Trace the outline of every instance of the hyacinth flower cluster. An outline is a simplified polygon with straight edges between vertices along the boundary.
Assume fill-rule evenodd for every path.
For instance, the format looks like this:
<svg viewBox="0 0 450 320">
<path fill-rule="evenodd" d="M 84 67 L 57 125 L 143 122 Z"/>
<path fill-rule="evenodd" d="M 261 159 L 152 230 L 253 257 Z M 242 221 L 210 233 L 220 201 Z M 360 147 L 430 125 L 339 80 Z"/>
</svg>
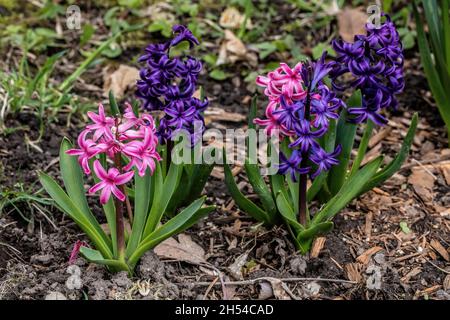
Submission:
<svg viewBox="0 0 450 320">
<path fill-rule="evenodd" d="M 385 109 L 390 108 L 396 109 L 398 103 L 395 96 L 403 91 L 405 84 L 403 73 L 404 59 L 401 40 L 398 31 L 388 15 L 384 15 L 386 20 L 381 26 L 366 24 L 367 35 L 356 35 L 353 44 L 338 38 L 332 42 L 332 46 L 337 56 L 333 69 L 330 75 L 333 80 L 333 85 L 336 90 L 343 91 L 348 88 L 361 90 L 362 96 L 362 105 L 348 109 L 348 113 L 352 116 L 351 120 L 360 123 L 370 120 L 379 125 L 385 125 L 388 121 L 380 112 Z M 342 75 L 351 75 L 352 81 L 346 85 L 339 84 L 338 81 Z"/>
<path fill-rule="evenodd" d="M 183 170 L 183 164 L 173 164 L 165 171 L 158 144 L 157 129 L 153 117 L 149 114 L 138 114 L 137 109 L 126 103 L 123 114 L 118 111 L 114 97 L 110 95 L 111 109 L 115 110 L 114 115 L 107 115 L 105 108 L 100 104 L 97 113 L 91 111 L 87 114 L 91 121 L 79 135 L 77 141 L 77 146 L 73 146 L 67 138 L 62 140 L 60 152 L 60 168 L 64 187 L 59 186 L 57 182 L 45 173 L 40 173 L 40 181 L 47 192 L 64 212 L 71 217 L 86 234 L 94 248 L 83 242 L 77 240 L 76 249 L 89 261 L 107 266 L 110 271 L 127 271 L 130 275 L 143 254 L 167 238 L 188 228 L 200 218 L 212 211 L 214 207 L 202 207 L 205 201 L 204 197 L 192 201 L 183 208 L 178 207 L 172 208 L 174 216 L 165 223 L 161 224 L 167 210 L 176 197 L 176 189 L 185 189 L 180 182 Z M 87 202 L 86 193 L 93 195 L 99 194 L 99 202 L 102 206 L 108 229 L 101 228 L 99 221 L 94 215 Z M 92 176 L 93 185 L 85 191 L 83 175 Z M 72 252 L 71 261 L 75 260 L 77 252 Z"/>
<path fill-rule="evenodd" d="M 173 27 L 174 36 L 169 42 L 151 44 L 146 48 L 144 53 L 138 60 L 146 65 L 140 71 L 140 79 L 137 83 L 137 90 L 136 94 L 143 102 L 142 107 L 148 111 L 163 111 L 164 115 L 160 120 L 157 134 L 161 143 L 165 144 L 173 138 L 175 134 L 181 130 L 190 134 L 192 145 L 199 141 L 204 130 L 204 119 L 202 114 L 208 106 L 208 99 L 200 100 L 194 96 L 199 75 L 202 69 L 202 62 L 192 56 L 179 56 L 171 57 L 171 50 L 186 41 L 191 49 L 199 43 L 190 30 L 181 24 Z M 194 130 L 196 124 L 198 129 Z"/>
<path fill-rule="evenodd" d="M 326 53 L 317 61 L 304 61 L 291 68 L 285 63 L 280 63 L 280 67 L 264 76 L 259 76 L 255 82 L 263 88 L 268 101 L 263 118 L 256 118 L 256 98 L 252 102 L 249 126 L 259 125 L 273 141 L 280 141 L 278 173 L 269 177 L 269 183 L 261 176 L 258 165 L 246 163 L 245 168 L 249 181 L 258 197 L 260 203 L 249 200 L 238 188 L 229 166 L 225 164 L 225 181 L 232 196 L 238 206 L 253 217 L 269 225 L 284 223 L 293 237 L 294 243 L 301 253 L 307 253 L 316 237 L 331 230 L 333 226 L 332 218 L 355 198 L 381 184 L 399 170 L 408 155 L 417 125 L 417 114 L 413 119 L 400 151 L 391 162 L 384 164 L 381 155 L 361 167 L 374 126 L 387 124 L 387 119 L 379 113 L 383 109 L 396 106 L 395 95 L 402 91 L 404 85 L 402 68 L 403 64 L 402 48 L 394 25 L 387 16 L 386 22 L 377 28 L 367 25 L 367 35 L 355 36 L 355 43 L 348 44 L 340 40 L 332 41 L 337 53 L 336 59 L 328 61 Z M 367 124 L 358 146 L 355 133 L 362 122 Z M 347 85 L 336 78 L 350 72 L 354 77 Z M 351 97 L 345 100 L 342 91 L 346 88 L 352 89 Z M 352 160 L 352 149 L 358 147 L 356 155 Z M 317 204 L 311 208 L 310 203 Z"/>
</svg>

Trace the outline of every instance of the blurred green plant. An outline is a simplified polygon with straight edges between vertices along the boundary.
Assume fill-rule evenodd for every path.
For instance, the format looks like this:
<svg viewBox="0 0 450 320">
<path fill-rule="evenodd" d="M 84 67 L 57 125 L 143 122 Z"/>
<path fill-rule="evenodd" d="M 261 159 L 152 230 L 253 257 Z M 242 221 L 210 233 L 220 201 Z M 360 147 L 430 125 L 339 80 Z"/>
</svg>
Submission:
<svg viewBox="0 0 450 320">
<path fill-rule="evenodd" d="M 414 13 L 416 21 L 418 37 L 418 41 L 422 64 L 430 87 L 442 118 L 446 125 L 448 134 L 449 146 L 450 144 L 450 93 L 449 89 L 450 83 L 450 24 L 449 5 L 450 1 L 446 0 L 416 0 L 414 3 Z M 429 33 L 426 33 L 424 24 L 418 10 L 419 4 L 423 8 L 425 20 L 427 24 Z"/>
</svg>

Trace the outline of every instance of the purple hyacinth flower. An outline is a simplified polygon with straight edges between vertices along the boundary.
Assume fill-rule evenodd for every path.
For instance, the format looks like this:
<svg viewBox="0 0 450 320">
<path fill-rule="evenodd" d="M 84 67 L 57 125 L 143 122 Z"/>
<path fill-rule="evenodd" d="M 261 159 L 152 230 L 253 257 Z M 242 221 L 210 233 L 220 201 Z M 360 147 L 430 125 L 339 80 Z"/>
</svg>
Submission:
<svg viewBox="0 0 450 320">
<path fill-rule="evenodd" d="M 148 64 L 153 70 L 157 70 L 158 74 L 162 77 L 168 79 L 173 77 L 177 75 L 176 72 L 177 70 L 178 60 L 169 58 L 167 55 L 164 55 L 159 58 L 159 60 L 148 60 Z"/>
<path fill-rule="evenodd" d="M 310 160 L 318 166 L 317 170 L 310 177 L 314 179 L 324 171 L 328 171 L 333 166 L 339 164 L 339 162 L 337 158 L 341 151 L 342 150 L 341 145 L 338 145 L 332 153 L 328 153 L 323 149 L 320 146 L 312 149 L 310 156 Z"/>
<path fill-rule="evenodd" d="M 329 90 L 329 88 L 325 86 L 322 86 L 320 92 L 320 98 L 316 99 L 312 99 L 311 104 L 311 110 L 315 117 L 313 123 L 314 127 L 318 128 L 321 127 L 328 127 L 330 119 L 336 119 L 340 117 L 336 111 L 343 107 L 344 105 L 343 101 L 337 98 L 335 93 Z"/>
<path fill-rule="evenodd" d="M 163 44 L 151 44 L 147 46 L 145 50 L 145 54 L 141 56 L 137 61 L 142 62 L 152 60 L 159 60 L 161 56 L 162 56 L 167 53 L 166 52 L 170 44 L 166 43 L 161 43 Z"/>
<path fill-rule="evenodd" d="M 379 113 L 380 110 L 383 103 L 385 104 L 390 103 L 390 96 L 387 96 L 386 100 L 384 103 L 384 95 L 382 90 L 377 90 L 375 94 L 365 95 L 362 107 L 356 107 L 347 109 L 350 115 L 357 116 L 351 120 L 352 122 L 359 123 L 365 122 L 369 119 L 373 121 L 376 124 L 382 126 L 387 124 L 388 120 Z"/>
<path fill-rule="evenodd" d="M 190 57 L 188 57 L 186 61 L 179 63 L 178 67 L 177 68 L 178 74 L 182 77 L 188 78 L 192 81 L 196 81 L 202 69 L 202 63 L 198 60 L 194 58 Z"/>
<path fill-rule="evenodd" d="M 188 28 L 182 25 L 177 25 L 173 26 L 172 30 L 176 36 L 171 40 L 170 44 L 171 46 L 175 46 L 183 41 L 187 41 L 189 43 L 190 47 L 191 48 L 195 46 L 195 45 L 199 45 L 199 42 Z"/>
<path fill-rule="evenodd" d="M 167 121 L 167 125 L 177 129 L 180 129 L 184 127 L 188 127 L 191 123 L 193 121 L 196 110 L 194 106 L 188 107 L 183 104 L 175 104 L 171 107 L 167 107 L 164 111 L 170 117 Z"/>
<path fill-rule="evenodd" d="M 353 60 L 349 65 L 349 69 L 352 73 L 352 74 L 358 78 L 351 85 L 355 87 L 374 86 L 378 86 L 381 82 L 378 76 L 384 71 L 386 67 L 383 61 L 380 61 L 376 64 L 374 66 L 368 58 L 357 60 Z"/>
<path fill-rule="evenodd" d="M 334 63 L 324 63 L 327 56 L 327 52 L 325 52 L 318 61 L 314 62 L 309 61 L 303 64 L 301 72 L 302 79 L 310 92 L 314 91 L 318 85 L 322 83 L 323 79 L 327 76 L 332 69 L 333 69 Z"/>
<path fill-rule="evenodd" d="M 359 59 L 363 57 L 365 52 L 364 43 L 363 41 L 359 40 L 353 43 L 349 43 L 339 39 L 332 41 L 332 46 L 338 56 L 337 56 L 336 60 L 341 63 L 346 65 L 351 61 Z"/>
<path fill-rule="evenodd" d="M 284 126 L 289 130 L 293 130 L 294 123 L 298 122 L 299 116 L 299 112 L 301 113 L 300 117 L 302 117 L 304 105 L 304 101 L 297 101 L 299 102 L 289 104 L 283 94 L 280 99 L 281 108 L 274 111 L 273 114 L 278 116 L 278 122 Z"/>
<path fill-rule="evenodd" d="M 292 181 L 297 182 L 296 174 L 306 174 L 310 171 L 310 167 L 305 168 L 301 168 L 302 157 L 301 153 L 297 150 L 294 150 L 291 155 L 289 159 L 282 153 L 280 153 L 280 164 L 278 168 L 279 172 L 279 174 L 290 174 Z"/>
<path fill-rule="evenodd" d="M 318 142 L 316 140 L 324 135 L 328 128 L 324 127 L 317 130 L 313 131 L 309 121 L 305 119 L 301 119 L 296 123 L 294 125 L 294 130 L 298 138 L 288 146 L 291 148 L 299 146 L 302 153 L 306 153 L 312 147 L 318 146 Z"/>
</svg>

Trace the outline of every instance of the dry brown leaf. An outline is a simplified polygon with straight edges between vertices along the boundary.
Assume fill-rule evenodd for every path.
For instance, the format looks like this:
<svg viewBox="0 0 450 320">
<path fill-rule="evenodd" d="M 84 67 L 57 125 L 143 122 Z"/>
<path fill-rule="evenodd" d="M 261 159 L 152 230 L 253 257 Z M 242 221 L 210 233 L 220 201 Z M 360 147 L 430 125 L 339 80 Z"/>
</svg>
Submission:
<svg viewBox="0 0 450 320">
<path fill-rule="evenodd" d="M 233 32 L 229 30 L 225 30 L 224 35 L 224 39 L 219 50 L 218 58 L 216 64 L 217 66 L 228 63 L 232 64 L 240 60 L 247 61 L 253 66 L 257 66 L 258 60 L 256 54 L 253 52 L 249 52 L 244 44 Z"/>
<path fill-rule="evenodd" d="M 408 179 L 408 183 L 412 185 L 415 191 L 421 198 L 425 202 L 431 202 L 433 199 L 433 190 L 435 179 L 425 168 L 418 167 L 412 169 L 412 173 Z"/>
<path fill-rule="evenodd" d="M 371 257 L 375 254 L 381 250 L 383 250 L 383 248 L 378 246 L 376 246 L 367 250 L 359 256 L 358 256 L 356 260 L 361 263 L 365 265 L 367 265 L 369 262 Z"/>
<path fill-rule="evenodd" d="M 281 280 L 277 279 L 268 279 L 272 287 L 273 293 L 276 299 L 281 300 L 291 300 L 291 298 L 290 296 L 283 287 L 283 283 Z"/>
<path fill-rule="evenodd" d="M 450 288 L 450 275 L 447 275 L 444 280 L 443 282 L 443 286 L 444 290 L 449 290 Z"/>
<path fill-rule="evenodd" d="M 232 7 L 229 7 L 223 11 L 220 18 L 219 23 L 219 25 L 225 28 L 237 29 L 241 27 L 241 26 L 244 22 L 245 18 L 245 16 L 240 13 L 236 8 Z M 246 28 L 249 29 L 251 28 L 251 22 L 248 18 Z"/>
<path fill-rule="evenodd" d="M 168 259 L 174 259 L 178 261 L 182 261 L 194 264 L 200 264 L 206 262 L 204 249 L 192 240 L 190 236 L 185 234 L 180 234 L 178 237 L 178 241 L 173 238 L 170 238 L 164 241 L 154 248 L 154 252 L 160 257 Z"/>
<path fill-rule="evenodd" d="M 265 300 L 270 298 L 274 295 L 272 287 L 270 283 L 265 281 L 259 283 L 260 289 L 259 295 L 258 296 L 258 300 Z"/>
<path fill-rule="evenodd" d="M 445 179 L 448 186 L 450 186 L 450 162 L 449 162 L 445 161 L 447 162 L 441 164 L 439 167 L 442 172 L 443 175 Z"/>
<path fill-rule="evenodd" d="M 312 258 L 316 258 L 319 256 L 320 252 L 323 248 L 325 244 L 326 240 L 326 238 L 324 237 L 319 237 L 315 239 L 311 250 L 311 256 Z"/>
<path fill-rule="evenodd" d="M 430 243 L 430 246 L 443 257 L 446 261 L 450 261 L 450 257 L 448 251 L 444 248 L 440 242 L 434 239 L 432 239 Z"/>
<path fill-rule="evenodd" d="M 228 267 L 228 269 L 231 275 L 232 276 L 236 279 L 239 280 L 243 278 L 242 273 L 241 271 L 243 266 L 246 264 L 249 252 L 245 252 L 247 253 L 242 254 L 236 258 L 234 262 Z"/>
<path fill-rule="evenodd" d="M 365 13 L 358 9 L 350 8 L 346 7 L 338 15 L 338 20 L 339 34 L 345 41 L 349 42 L 353 42 L 355 35 L 366 35 L 365 25 L 368 21 L 368 17 Z"/>
<path fill-rule="evenodd" d="M 139 78 L 139 70 L 136 68 L 121 64 L 117 70 L 111 73 L 105 71 L 104 78 L 104 94 L 106 97 L 111 89 L 116 98 L 121 98 L 124 94 L 127 89 L 133 87 Z"/>
<path fill-rule="evenodd" d="M 227 112 L 223 109 L 217 108 L 211 107 L 213 108 L 208 108 L 205 112 L 205 122 L 207 125 L 213 122 L 219 121 L 234 122 L 242 122 L 246 120 L 247 119 L 245 115 L 239 113 Z"/>
</svg>

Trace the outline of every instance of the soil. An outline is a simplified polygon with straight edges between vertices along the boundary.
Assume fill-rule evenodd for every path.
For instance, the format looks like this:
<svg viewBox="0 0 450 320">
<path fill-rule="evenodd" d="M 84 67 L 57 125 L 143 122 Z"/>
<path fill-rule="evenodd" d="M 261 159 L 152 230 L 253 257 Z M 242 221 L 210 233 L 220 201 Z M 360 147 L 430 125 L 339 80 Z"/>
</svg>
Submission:
<svg viewBox="0 0 450 320">
<path fill-rule="evenodd" d="M 210 178 L 205 190 L 209 202 L 217 204 L 218 209 L 185 233 L 205 250 L 209 268 L 180 261 L 164 261 L 152 252 L 148 252 L 137 266 L 135 275 L 130 278 L 124 273 L 112 274 L 102 267 L 88 263 L 80 257 L 73 266 L 68 264 L 69 256 L 76 240 L 88 241 L 75 224 L 53 207 L 45 206 L 49 212 L 31 211 L 25 203 L 16 203 L 17 209 L 7 204 L 0 214 L 0 299 L 25 299 L 36 300 L 48 298 L 85 299 L 248 299 L 286 298 L 297 299 L 450 299 L 450 263 L 431 243 L 436 240 L 449 254 L 450 244 L 450 216 L 442 213 L 450 206 L 450 187 L 439 169 L 430 169 L 435 181 L 428 200 L 408 179 L 412 171 L 426 163 L 437 164 L 448 156 L 444 126 L 433 103 L 416 53 L 408 52 L 406 66 L 406 90 L 399 97 L 399 109 L 390 116 L 392 130 L 386 139 L 374 146 L 392 157 L 399 148 L 413 112 L 419 112 L 420 122 L 411 155 L 401 171 L 383 185 L 354 201 L 336 217 L 333 232 L 315 242 L 315 254 L 304 256 L 297 254 L 284 227 L 265 228 L 243 214 L 233 203 L 219 174 Z M 39 125 L 34 117 L 26 113 L 8 118 L 7 127 L 29 127 L 0 137 L 0 184 L 6 189 L 16 190 L 19 183 L 38 192 L 37 171 L 42 169 L 57 178 L 58 172 L 57 160 L 61 138 L 67 136 L 73 139 L 80 130 L 80 119 L 75 118 L 67 127 L 67 117 L 63 115 L 47 126 L 44 136 L 35 149 L 28 141 L 36 139 Z M 255 92 L 249 91 L 240 74 L 241 62 L 227 71 L 233 73 L 232 81 L 218 82 L 203 74 L 200 81 L 210 97 L 212 107 L 224 109 L 228 113 L 247 114 L 249 97 Z M 218 121 L 210 123 L 210 127 L 241 127 L 246 124 L 241 121 Z M 244 260 L 240 273 L 233 272 L 232 265 L 240 259 Z M 237 178 L 251 195 L 252 191 L 241 172 Z M 84 77 L 95 77 L 99 66 Z M 283 286 L 282 294 L 276 288 L 280 278 Z M 405 232 L 400 225 L 403 221 L 410 230 Z M 264 105 L 264 99 L 260 97 L 260 105 Z M 231 284 L 220 285 L 222 280 Z"/>
</svg>

